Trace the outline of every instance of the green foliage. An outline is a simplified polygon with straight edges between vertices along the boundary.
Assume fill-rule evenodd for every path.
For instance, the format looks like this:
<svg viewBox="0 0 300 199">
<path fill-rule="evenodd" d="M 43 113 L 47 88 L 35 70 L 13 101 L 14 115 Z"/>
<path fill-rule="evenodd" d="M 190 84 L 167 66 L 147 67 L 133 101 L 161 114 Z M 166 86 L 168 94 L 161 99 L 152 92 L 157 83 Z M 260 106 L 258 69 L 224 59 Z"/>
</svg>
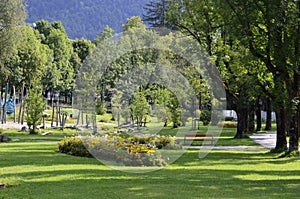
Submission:
<svg viewBox="0 0 300 199">
<path fill-rule="evenodd" d="M 69 91 L 73 88 L 74 84 L 74 80 L 75 72 L 74 70 L 78 70 L 76 59 L 73 55 L 73 47 L 71 42 L 65 32 L 63 25 L 59 22 L 54 22 L 51 24 L 44 20 L 36 22 L 35 28 L 39 33 L 41 35 L 42 41 L 45 44 L 52 50 L 53 54 L 53 60 L 52 64 L 48 67 L 44 76 L 43 81 L 44 86 L 47 90 L 51 90 L 57 92 L 65 92 Z M 84 56 L 84 52 L 80 52 L 80 56 Z M 80 51 L 77 47 L 75 53 Z"/>
<path fill-rule="evenodd" d="M 84 61 L 89 54 L 91 54 L 95 47 L 95 45 L 89 40 L 82 38 L 81 39 L 77 39 L 73 41 L 72 40 L 73 49 L 75 50 L 73 51 L 77 53 L 82 63 Z"/>
<path fill-rule="evenodd" d="M 36 127 L 41 123 L 41 119 L 43 115 L 43 111 L 45 108 L 46 104 L 42 96 L 42 87 L 38 79 L 34 79 L 31 83 L 31 87 L 29 91 L 29 96 L 26 100 L 26 121 L 29 128 L 29 133 L 32 134 L 37 134 Z"/>
<path fill-rule="evenodd" d="M 167 104 L 168 111 L 170 112 L 170 118 L 173 124 L 173 128 L 178 128 L 180 125 L 180 117 L 181 119 L 180 115 L 181 113 L 180 106 L 178 100 L 175 96 L 171 94 Z"/>
<path fill-rule="evenodd" d="M 209 124 L 211 120 L 211 111 L 209 110 L 202 110 L 200 116 L 200 121 L 202 121 L 205 126 Z"/>
<path fill-rule="evenodd" d="M 227 121 L 233 121 L 234 119 L 234 117 L 230 116 L 226 116 L 224 120 Z"/>
<path fill-rule="evenodd" d="M 146 29 L 146 25 L 144 24 L 139 16 L 134 16 L 130 18 L 129 17 L 126 21 L 126 25 L 125 23 L 122 27 L 123 32 L 124 32 L 136 29 L 137 28 L 142 29 Z"/>
<path fill-rule="evenodd" d="M 105 105 L 106 104 L 101 101 L 101 100 L 97 100 L 96 103 L 96 113 L 97 115 L 101 115 L 105 114 L 107 110 Z"/>
<path fill-rule="evenodd" d="M 15 68 L 14 73 L 14 77 L 16 86 L 22 82 L 29 86 L 31 81 L 32 77 L 43 77 L 48 67 L 51 67 L 51 63 L 53 59 L 52 52 L 47 45 L 41 43 L 41 41 L 38 37 L 38 33 L 28 26 L 23 26 L 23 41 L 22 45 L 18 49 L 18 53 L 14 64 Z"/>
<path fill-rule="evenodd" d="M 106 27 L 105 25 L 105 27 L 94 40 L 93 42 L 97 45 L 98 43 L 98 45 L 103 41 L 112 37 L 114 33 L 114 30 L 107 25 Z"/>
<path fill-rule="evenodd" d="M 6 84 L 2 81 L 6 81 L 12 72 L 10 69 L 5 66 L 5 63 L 11 59 L 11 57 L 16 55 L 17 48 L 22 42 L 22 28 L 25 21 L 26 13 L 24 4 L 22 0 L 1 0 L 0 3 L 1 4 L 0 9 L 0 21 L 1 25 L 0 32 L 0 39 L 1 37 L 0 44 L 0 76 L 2 84 Z"/>
<path fill-rule="evenodd" d="M 149 105 L 145 97 L 144 93 L 140 92 L 136 92 L 134 95 L 134 97 L 133 101 L 129 106 L 132 112 L 133 116 L 137 123 L 137 124 L 141 125 L 142 122 L 148 111 Z"/>
</svg>

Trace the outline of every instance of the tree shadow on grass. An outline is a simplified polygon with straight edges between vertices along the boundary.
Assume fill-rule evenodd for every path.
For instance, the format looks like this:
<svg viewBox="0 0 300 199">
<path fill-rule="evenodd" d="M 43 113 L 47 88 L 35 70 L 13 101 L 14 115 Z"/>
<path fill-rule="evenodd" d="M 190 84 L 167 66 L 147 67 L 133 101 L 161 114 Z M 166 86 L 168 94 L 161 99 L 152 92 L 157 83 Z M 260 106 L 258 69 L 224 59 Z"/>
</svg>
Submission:
<svg viewBox="0 0 300 199">
<path fill-rule="evenodd" d="M 0 153 L 0 177 L 18 176 L 23 182 L 18 186 L 3 190 L 0 190 L 1 194 L 0 198 L 89 198 L 211 198 L 282 198 L 282 193 L 287 198 L 297 198 L 300 193 L 299 185 L 300 181 L 300 168 L 295 160 L 287 159 L 274 159 L 274 155 L 263 152 L 225 151 L 212 150 L 205 158 L 199 159 L 199 150 L 188 150 L 184 155 L 171 165 L 155 172 L 138 174 L 128 173 L 110 169 L 95 159 L 76 157 L 55 152 L 53 143 L 45 144 L 45 146 L 35 144 L 24 146 L 24 150 L 18 151 L 20 146 L 8 148 L 5 154 Z M 292 169 L 285 166 L 285 164 L 294 165 Z M 0 145 L 0 151 L 5 149 Z"/>
<path fill-rule="evenodd" d="M 296 185 L 300 183 L 300 179 L 291 179 L 295 175 L 291 170 L 290 172 L 274 171 L 270 172 L 266 171 L 255 172 L 255 174 L 265 176 L 265 178 L 251 179 L 251 171 L 233 170 L 200 169 L 190 168 L 168 168 L 155 172 L 144 174 L 134 174 L 100 168 L 88 169 L 75 169 L 66 167 L 66 170 L 51 171 L 50 166 L 48 171 L 36 171 L 17 174 L 25 180 L 20 186 L 4 191 L 4 197 L 18 196 L 14 198 L 115 198 L 212 198 L 280 198 L 284 192 L 285 198 L 295 198 L 299 195 L 300 191 Z M 274 173 L 280 173 L 280 176 L 286 177 L 286 179 L 278 179 Z M 271 177 L 269 180 L 268 175 Z"/>
</svg>

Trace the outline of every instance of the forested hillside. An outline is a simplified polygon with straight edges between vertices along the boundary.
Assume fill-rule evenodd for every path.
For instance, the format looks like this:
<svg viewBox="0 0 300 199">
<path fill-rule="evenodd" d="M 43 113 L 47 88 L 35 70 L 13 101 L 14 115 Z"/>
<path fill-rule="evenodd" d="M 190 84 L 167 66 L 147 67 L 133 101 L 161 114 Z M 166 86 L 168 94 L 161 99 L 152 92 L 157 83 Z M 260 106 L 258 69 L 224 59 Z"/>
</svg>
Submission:
<svg viewBox="0 0 300 199">
<path fill-rule="evenodd" d="M 120 32 L 122 28 L 122 24 L 126 23 L 126 18 L 136 15 L 142 16 L 143 8 L 150 0 L 28 0 L 28 17 L 27 22 L 32 23 L 38 20 L 44 19 L 51 22 L 56 21 L 61 21 L 66 29 L 68 36 L 72 39 L 84 37 L 92 40 L 106 25 L 108 25 L 117 32 Z"/>
</svg>

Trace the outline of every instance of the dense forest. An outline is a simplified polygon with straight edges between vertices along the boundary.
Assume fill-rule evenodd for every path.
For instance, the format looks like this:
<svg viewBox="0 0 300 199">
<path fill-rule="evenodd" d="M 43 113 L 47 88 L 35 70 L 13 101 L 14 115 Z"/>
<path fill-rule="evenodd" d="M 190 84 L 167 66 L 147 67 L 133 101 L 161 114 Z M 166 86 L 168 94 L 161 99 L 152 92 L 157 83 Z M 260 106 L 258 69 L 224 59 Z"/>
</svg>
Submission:
<svg viewBox="0 0 300 199">
<path fill-rule="evenodd" d="M 95 38 L 102 29 L 107 25 L 117 32 L 121 31 L 122 26 L 126 21 L 126 19 L 132 16 L 141 16 L 143 12 L 143 7 L 151 0 L 138 0 L 140 1 L 132 0 L 78 0 L 28 0 L 28 4 L 27 8 L 28 14 L 27 23 L 33 23 L 39 20 L 44 19 L 51 22 L 57 21 L 61 21 L 65 28 L 69 38 L 74 39 L 83 37 L 91 40 Z"/>
</svg>

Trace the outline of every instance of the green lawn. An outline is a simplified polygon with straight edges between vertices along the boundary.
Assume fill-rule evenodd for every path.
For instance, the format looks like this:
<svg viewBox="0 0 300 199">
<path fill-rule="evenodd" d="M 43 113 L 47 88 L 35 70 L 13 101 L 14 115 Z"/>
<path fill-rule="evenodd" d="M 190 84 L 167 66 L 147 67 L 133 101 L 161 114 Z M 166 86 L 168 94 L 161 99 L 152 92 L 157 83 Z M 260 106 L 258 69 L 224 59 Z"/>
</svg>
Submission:
<svg viewBox="0 0 300 199">
<path fill-rule="evenodd" d="M 6 189 L 0 189 L 0 198 L 10 199 L 37 198 L 67 198 L 163 198 L 283 198 L 299 198 L 300 191 L 299 187 L 300 181 L 300 158 L 278 159 L 276 154 L 271 154 L 267 152 L 257 151 L 248 152 L 244 151 L 223 151 L 213 150 L 204 158 L 198 159 L 199 150 L 189 150 L 180 158 L 168 167 L 153 172 L 140 174 L 128 173 L 112 169 L 104 165 L 95 159 L 75 157 L 63 154 L 57 153 L 57 142 L 36 142 L 36 140 L 40 140 L 40 135 L 33 137 L 35 142 L 28 142 L 31 138 L 27 135 L 15 133 L 11 131 L 9 135 L 22 138 L 22 142 L 0 143 L 0 184 L 5 183 L 12 186 Z M 231 140 L 230 136 L 234 134 L 234 129 L 225 129 L 218 142 L 242 144 L 237 140 Z M 66 134 L 72 135 L 73 132 L 66 132 L 62 133 L 58 131 L 54 133 L 53 137 L 45 137 L 51 140 L 62 137 Z M 250 145 L 254 143 L 250 140 L 241 142 Z M 141 170 L 146 169 L 140 166 Z"/>
</svg>

